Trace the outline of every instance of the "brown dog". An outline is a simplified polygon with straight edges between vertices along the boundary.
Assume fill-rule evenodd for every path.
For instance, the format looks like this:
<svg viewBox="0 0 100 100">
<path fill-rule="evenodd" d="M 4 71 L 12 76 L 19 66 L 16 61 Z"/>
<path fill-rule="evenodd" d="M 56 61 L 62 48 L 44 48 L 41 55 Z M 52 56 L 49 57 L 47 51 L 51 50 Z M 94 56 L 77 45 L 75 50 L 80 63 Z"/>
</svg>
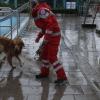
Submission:
<svg viewBox="0 0 100 100">
<path fill-rule="evenodd" d="M 23 46 L 24 48 L 24 43 L 21 39 L 21 38 L 18 37 L 13 40 L 5 37 L 1 37 L 0 35 L 0 45 L 2 45 L 4 49 L 4 53 L 6 54 L 8 62 L 12 67 L 13 69 L 14 67 L 12 63 L 12 58 L 15 57 L 17 58 L 19 62 L 21 67 L 22 67 L 21 61 L 19 57 L 20 53 L 21 54 Z"/>
</svg>

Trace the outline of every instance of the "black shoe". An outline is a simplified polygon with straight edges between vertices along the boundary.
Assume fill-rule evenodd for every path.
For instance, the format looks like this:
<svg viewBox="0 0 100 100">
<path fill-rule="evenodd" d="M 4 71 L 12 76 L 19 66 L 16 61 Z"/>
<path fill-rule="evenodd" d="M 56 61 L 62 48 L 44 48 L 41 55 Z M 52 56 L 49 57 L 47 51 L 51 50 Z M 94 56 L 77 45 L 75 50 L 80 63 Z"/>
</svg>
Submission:
<svg viewBox="0 0 100 100">
<path fill-rule="evenodd" d="M 54 83 L 57 85 L 64 85 L 68 83 L 68 80 L 60 79 L 56 80 Z"/>
<path fill-rule="evenodd" d="M 48 78 L 48 76 L 43 76 L 40 74 L 35 76 L 36 78 L 37 79 Z"/>
</svg>

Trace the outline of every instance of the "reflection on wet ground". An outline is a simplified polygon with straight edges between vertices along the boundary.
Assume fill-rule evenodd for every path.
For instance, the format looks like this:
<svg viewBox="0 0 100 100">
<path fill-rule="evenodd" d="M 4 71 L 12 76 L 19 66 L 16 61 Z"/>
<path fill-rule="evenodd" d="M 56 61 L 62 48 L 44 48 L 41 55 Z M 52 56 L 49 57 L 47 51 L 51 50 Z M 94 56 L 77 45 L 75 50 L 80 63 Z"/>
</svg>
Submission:
<svg viewBox="0 0 100 100">
<path fill-rule="evenodd" d="M 23 64 L 23 68 L 20 68 L 18 62 L 14 58 L 13 63 L 18 67 L 12 71 L 11 68 L 6 61 L 5 63 L 0 70 L 0 80 L 4 79 L 2 83 L 4 82 L 4 84 L 0 84 L 0 100 L 99 100 L 95 92 L 91 86 L 90 80 L 87 80 L 94 78 L 100 85 L 100 70 L 99 65 L 97 61 L 98 58 L 100 53 L 99 44 L 99 37 L 95 34 L 95 30 L 91 29 L 82 29 L 81 26 L 82 21 L 81 17 L 75 16 L 68 16 L 63 15 L 58 17 L 58 20 L 61 26 L 62 32 L 62 38 L 61 45 L 59 53 L 60 59 L 63 63 L 64 68 L 68 77 L 69 84 L 65 86 L 55 86 L 53 82 L 55 78 L 55 73 L 51 71 L 52 78 L 51 75 L 49 79 L 44 79 L 39 81 L 34 78 L 35 73 L 39 73 L 39 69 L 40 63 L 35 61 L 34 60 L 35 51 L 36 51 L 42 40 L 41 40 L 39 44 L 36 44 L 33 42 L 36 36 L 35 32 L 38 30 L 32 30 L 28 32 L 27 30 L 24 30 L 24 36 L 22 33 L 22 38 L 25 43 L 25 47 L 21 56 L 20 56 L 22 60 Z M 100 94 L 99 90 L 97 93 Z"/>
<path fill-rule="evenodd" d="M 23 96 L 21 88 L 21 83 L 20 85 L 19 78 L 20 78 L 22 74 L 21 72 L 18 76 L 14 77 L 13 76 L 13 70 L 11 70 L 8 74 L 6 84 L 5 82 L 5 86 L 1 86 L 0 89 L 0 100 L 9 100 L 7 99 L 12 100 L 23 100 Z"/>
</svg>

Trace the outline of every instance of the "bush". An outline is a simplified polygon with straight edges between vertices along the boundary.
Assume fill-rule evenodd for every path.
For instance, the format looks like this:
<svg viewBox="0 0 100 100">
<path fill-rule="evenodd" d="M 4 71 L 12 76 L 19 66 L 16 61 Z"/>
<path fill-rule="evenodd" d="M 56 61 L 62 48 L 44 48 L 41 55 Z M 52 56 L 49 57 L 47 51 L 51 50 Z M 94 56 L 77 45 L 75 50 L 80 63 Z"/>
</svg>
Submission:
<svg viewBox="0 0 100 100">
<path fill-rule="evenodd" d="M 12 4 L 0 3 L 0 7 L 9 7 L 13 9 L 14 9 L 14 4 Z"/>
</svg>

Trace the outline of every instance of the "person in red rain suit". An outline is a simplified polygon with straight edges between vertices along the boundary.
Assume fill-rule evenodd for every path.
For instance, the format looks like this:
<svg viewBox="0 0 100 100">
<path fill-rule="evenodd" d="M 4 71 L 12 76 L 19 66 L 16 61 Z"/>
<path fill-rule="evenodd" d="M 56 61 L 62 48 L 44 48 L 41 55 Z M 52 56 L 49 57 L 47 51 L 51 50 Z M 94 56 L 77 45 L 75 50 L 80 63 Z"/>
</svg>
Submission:
<svg viewBox="0 0 100 100">
<path fill-rule="evenodd" d="M 37 51 L 40 52 L 41 52 L 42 64 L 40 71 L 40 74 L 36 75 L 36 79 L 38 79 L 45 78 L 49 76 L 49 65 L 51 64 L 56 72 L 57 76 L 57 80 L 55 80 L 55 83 L 60 83 L 67 82 L 67 78 L 65 72 L 61 63 L 58 59 L 57 57 L 58 49 L 60 42 L 61 37 L 60 28 L 58 24 L 57 20 L 54 14 L 51 10 L 50 6 L 45 2 L 43 1 L 45 0 L 32 0 L 32 8 L 33 6 L 32 12 L 32 16 L 34 19 L 34 21 L 37 27 L 41 29 L 41 33 L 40 31 L 39 34 L 38 34 L 36 39 L 35 42 L 39 42 L 40 38 L 44 36 L 42 45 L 41 45 L 39 50 Z"/>
</svg>

